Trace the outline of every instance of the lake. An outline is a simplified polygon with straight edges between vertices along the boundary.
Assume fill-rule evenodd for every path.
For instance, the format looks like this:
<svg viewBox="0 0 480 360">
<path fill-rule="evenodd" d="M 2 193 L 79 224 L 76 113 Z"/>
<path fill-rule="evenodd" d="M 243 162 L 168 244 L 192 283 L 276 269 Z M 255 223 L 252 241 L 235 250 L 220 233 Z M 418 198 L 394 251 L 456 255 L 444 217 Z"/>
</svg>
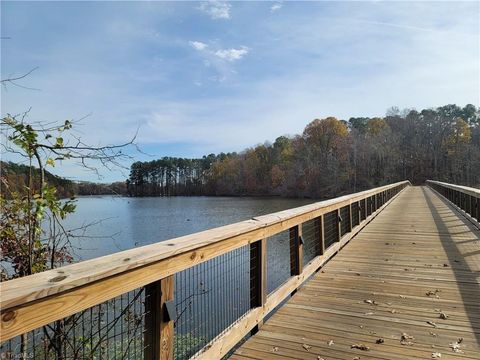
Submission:
<svg viewBox="0 0 480 360">
<path fill-rule="evenodd" d="M 156 197 L 132 198 L 113 196 L 78 197 L 76 212 L 67 219 L 66 224 L 67 228 L 75 228 L 90 223 L 101 222 L 91 226 L 85 234 L 92 237 L 78 240 L 74 245 L 79 248 L 75 251 L 75 258 L 84 260 L 189 234 L 232 223 L 247 220 L 253 217 L 304 205 L 312 202 L 312 200 L 275 198 L 208 197 Z"/>
</svg>

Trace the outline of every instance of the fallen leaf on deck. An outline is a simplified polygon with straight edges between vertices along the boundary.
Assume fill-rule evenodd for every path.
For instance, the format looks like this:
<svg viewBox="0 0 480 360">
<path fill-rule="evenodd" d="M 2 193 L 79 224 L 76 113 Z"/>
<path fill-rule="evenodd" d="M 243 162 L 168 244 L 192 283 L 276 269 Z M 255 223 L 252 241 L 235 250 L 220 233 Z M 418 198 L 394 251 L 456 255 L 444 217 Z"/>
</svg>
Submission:
<svg viewBox="0 0 480 360">
<path fill-rule="evenodd" d="M 328 346 L 332 346 L 334 343 L 334 341 L 333 340 L 329 340 L 327 343 Z"/>
<path fill-rule="evenodd" d="M 450 343 L 449 346 L 453 351 L 459 353 L 463 353 L 463 352 L 460 348 L 460 344 L 457 342 L 453 343 Z"/>
<path fill-rule="evenodd" d="M 401 295 L 399 295 L 400 298 L 405 299 L 406 297 L 407 296 Z"/>
<path fill-rule="evenodd" d="M 312 346 L 305 344 L 302 345 L 302 346 L 305 350 L 309 351 L 310 350 Z"/>
<path fill-rule="evenodd" d="M 433 352 L 435 353 L 432 353 L 432 358 L 441 358 L 442 354 L 441 356 L 441 353 L 437 352 Z"/>
<path fill-rule="evenodd" d="M 384 343 L 384 339 L 382 338 L 380 338 L 376 340 L 376 343 L 379 344 L 383 344 Z"/>
<path fill-rule="evenodd" d="M 446 320 L 448 317 L 448 315 L 442 312 L 442 313 L 439 314 L 440 319 L 442 319 Z"/>
<path fill-rule="evenodd" d="M 437 334 L 433 332 L 429 332 L 429 334 L 435 337 L 439 336 Z"/>
<path fill-rule="evenodd" d="M 463 342 L 464 339 L 463 338 L 459 338 L 457 341 L 459 344 Z"/>
<path fill-rule="evenodd" d="M 360 357 L 358 356 L 356 356 L 352 359 L 355 360 L 360 360 Z"/>
<path fill-rule="evenodd" d="M 393 304 L 390 302 L 386 302 L 387 305 L 390 306 Z"/>
<path fill-rule="evenodd" d="M 445 263 L 444 262 L 443 267 L 449 267 L 449 265 Z"/>
<path fill-rule="evenodd" d="M 317 360 L 325 360 L 325 359 L 319 356 L 317 356 Z"/>
<path fill-rule="evenodd" d="M 437 327 L 436 323 L 431 321 L 427 321 L 427 325 L 428 324 L 436 328 Z"/>
<path fill-rule="evenodd" d="M 372 315 L 375 313 L 371 312 L 365 312 L 367 313 L 363 314 L 369 316 L 367 315 Z"/>
<path fill-rule="evenodd" d="M 390 312 L 393 314 L 397 313 L 396 312 L 395 308 L 394 310 L 393 308 Z"/>
<path fill-rule="evenodd" d="M 406 333 L 402 333 L 400 343 L 402 344 L 400 345 L 405 345 L 409 346 L 413 345 L 413 342 L 409 340 L 414 340 L 414 337 L 409 335 Z"/>
<path fill-rule="evenodd" d="M 426 292 L 426 295 L 430 297 L 433 296 L 439 297 L 438 296 L 437 294 L 442 291 L 438 290 L 440 289 L 435 289 L 435 291 L 430 290 Z"/>
<path fill-rule="evenodd" d="M 369 347 L 363 344 L 355 344 L 351 345 L 352 350 L 353 349 L 357 349 L 365 351 L 369 351 L 370 349 Z"/>
<path fill-rule="evenodd" d="M 277 348 L 276 346 L 272 348 L 272 352 L 278 352 L 278 346 Z"/>
</svg>

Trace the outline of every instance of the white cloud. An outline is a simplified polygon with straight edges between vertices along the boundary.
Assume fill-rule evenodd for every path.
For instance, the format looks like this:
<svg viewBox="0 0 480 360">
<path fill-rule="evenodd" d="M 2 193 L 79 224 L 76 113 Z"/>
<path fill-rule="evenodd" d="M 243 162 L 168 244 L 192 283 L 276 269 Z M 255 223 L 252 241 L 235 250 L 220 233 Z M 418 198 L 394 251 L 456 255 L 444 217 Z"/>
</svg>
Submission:
<svg viewBox="0 0 480 360">
<path fill-rule="evenodd" d="M 224 49 L 218 50 L 214 53 L 215 55 L 216 56 L 220 58 L 228 61 L 232 61 L 239 60 L 249 52 L 249 48 L 244 46 L 243 46 L 238 49 L 230 48 L 232 49 Z"/>
<path fill-rule="evenodd" d="M 189 41 L 189 44 L 194 48 L 197 50 L 201 51 L 206 49 L 208 46 L 208 45 L 202 42 L 196 41 Z"/>
<path fill-rule="evenodd" d="M 283 6 L 283 4 L 281 3 L 276 3 L 272 5 L 270 9 L 272 13 L 273 12 L 274 12 L 281 9 Z"/>
<path fill-rule="evenodd" d="M 200 5 L 200 10 L 201 10 L 206 13 L 213 19 L 230 19 L 230 13 L 231 5 L 224 1 L 208 1 L 210 2 L 205 2 Z"/>
</svg>

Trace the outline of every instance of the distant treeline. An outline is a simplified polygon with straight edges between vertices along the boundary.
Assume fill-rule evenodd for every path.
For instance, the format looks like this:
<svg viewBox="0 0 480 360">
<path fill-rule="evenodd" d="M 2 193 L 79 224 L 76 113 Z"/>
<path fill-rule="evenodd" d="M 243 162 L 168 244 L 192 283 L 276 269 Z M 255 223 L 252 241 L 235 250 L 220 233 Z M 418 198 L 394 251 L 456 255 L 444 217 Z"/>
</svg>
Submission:
<svg viewBox="0 0 480 360">
<path fill-rule="evenodd" d="M 75 182 L 55 175 L 45 170 L 45 179 L 48 184 L 55 187 L 60 198 L 64 198 L 71 197 L 75 195 L 127 195 L 126 182 L 117 182 L 109 184 L 105 184 L 88 182 Z M 29 185 L 27 180 L 30 167 L 26 165 L 9 162 L 0 161 L 1 173 L 0 192 L 4 197 L 9 198 L 11 192 L 25 193 L 25 186 Z M 38 181 L 39 176 L 35 176 L 37 182 L 32 186 L 39 187 Z M 38 174 L 39 170 L 35 168 L 31 170 Z"/>
<path fill-rule="evenodd" d="M 75 191 L 75 195 L 127 195 L 127 188 L 125 180 L 120 182 L 116 182 L 107 184 L 100 183 L 86 182 L 79 182 L 75 183 L 74 187 Z"/>
<path fill-rule="evenodd" d="M 301 197 L 326 198 L 406 179 L 411 180 L 415 184 L 422 184 L 427 178 L 475 187 L 480 186 L 480 110 L 470 104 L 462 108 L 455 105 L 448 105 L 433 109 L 400 111 L 396 108 L 391 108 L 383 118 L 354 117 L 346 121 L 332 117 L 314 120 L 306 126 L 302 134 L 290 137 L 284 136 L 278 137 L 273 144 L 267 143 L 246 150 L 242 152 L 216 155 L 211 154 L 200 159 L 164 158 L 154 161 L 133 163 L 127 185 L 130 196 L 215 195 L 275 195 Z"/>
<path fill-rule="evenodd" d="M 36 168 L 31 168 L 26 165 L 0 161 L 1 174 L 0 193 L 6 198 L 10 198 L 11 192 L 17 192 L 21 194 L 25 192 L 25 187 L 30 186 L 28 183 L 28 175 L 30 171 L 33 171 L 35 176 L 31 177 L 34 179 L 33 187 L 38 188 L 40 179 L 40 170 Z M 63 198 L 74 196 L 74 183 L 67 179 L 62 178 L 45 171 L 45 180 L 50 186 L 54 186 L 57 190 L 58 195 Z"/>
</svg>

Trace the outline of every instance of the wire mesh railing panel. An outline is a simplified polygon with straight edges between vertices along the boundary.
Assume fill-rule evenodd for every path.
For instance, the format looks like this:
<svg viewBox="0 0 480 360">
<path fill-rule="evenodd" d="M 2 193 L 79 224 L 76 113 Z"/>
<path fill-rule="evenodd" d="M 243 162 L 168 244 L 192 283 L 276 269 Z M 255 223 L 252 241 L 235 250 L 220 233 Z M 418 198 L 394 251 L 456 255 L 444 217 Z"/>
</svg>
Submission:
<svg viewBox="0 0 480 360">
<path fill-rule="evenodd" d="M 338 219 L 337 210 L 334 210 L 334 211 L 324 214 L 324 229 L 325 245 L 325 249 L 326 249 L 332 245 L 337 241 L 338 241 L 339 236 L 338 235 Z"/>
<path fill-rule="evenodd" d="M 366 199 L 367 205 L 367 217 L 371 215 L 372 214 L 374 210 L 373 209 L 373 197 L 369 197 Z"/>
<path fill-rule="evenodd" d="M 174 325 L 174 359 L 177 360 L 190 358 L 250 310 L 250 247 L 247 245 L 175 274 L 174 297 L 176 312 L 176 317 Z"/>
<path fill-rule="evenodd" d="M 146 315 L 145 310 L 145 293 L 144 288 L 140 288 L 58 321 L 52 323 L 7 341 L 0 346 L 0 359 L 26 359 L 49 360 L 84 359 L 133 359 L 142 358 L 144 353 L 144 328 Z"/>
<path fill-rule="evenodd" d="M 355 202 L 351 204 L 352 218 L 352 228 L 360 224 L 360 217 L 359 206 L 359 202 Z"/>
<path fill-rule="evenodd" d="M 290 241 L 290 232 L 287 230 L 270 237 L 267 240 L 267 293 L 269 294 L 272 292 L 285 282 L 290 276 L 291 272 Z"/>
<path fill-rule="evenodd" d="M 360 222 L 366 219 L 367 209 L 367 199 L 364 199 L 359 202 L 360 214 Z"/>
<path fill-rule="evenodd" d="M 307 264 L 314 258 L 318 255 L 320 255 L 321 249 L 321 236 L 320 232 L 321 230 L 320 219 L 318 218 L 303 223 L 302 228 L 302 237 L 304 241 L 303 250 L 303 265 Z"/>
<path fill-rule="evenodd" d="M 340 225 L 341 229 L 341 236 L 345 235 L 346 233 L 350 231 L 350 206 L 346 206 L 341 208 L 340 209 L 340 215 L 341 221 Z"/>
<path fill-rule="evenodd" d="M 376 203 L 378 207 L 382 206 L 383 199 L 382 197 L 382 193 L 380 193 L 376 195 Z"/>
</svg>

